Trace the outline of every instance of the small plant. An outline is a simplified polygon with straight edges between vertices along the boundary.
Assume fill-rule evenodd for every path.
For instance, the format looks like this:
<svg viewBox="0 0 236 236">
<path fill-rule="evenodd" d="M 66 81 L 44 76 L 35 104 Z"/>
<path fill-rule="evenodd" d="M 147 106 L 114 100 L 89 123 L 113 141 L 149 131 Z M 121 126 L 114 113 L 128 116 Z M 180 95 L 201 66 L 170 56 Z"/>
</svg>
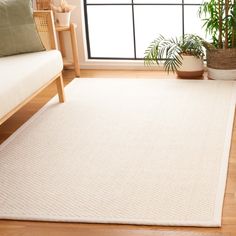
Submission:
<svg viewBox="0 0 236 236">
<path fill-rule="evenodd" d="M 161 35 L 151 43 L 145 52 L 145 58 L 144 56 L 145 65 L 158 64 L 163 60 L 164 62 L 164 69 L 169 73 L 170 71 L 174 72 L 178 70 L 178 69 L 182 64 L 183 56 L 193 56 L 201 59 L 204 57 L 203 40 L 198 36 L 191 34 L 187 34 L 179 38 L 174 38 L 166 39 Z"/>
<path fill-rule="evenodd" d="M 75 7 L 76 6 L 68 4 L 68 2 L 64 0 L 61 0 L 60 4 L 58 6 L 53 4 L 52 0 L 51 3 L 52 4 L 50 4 L 53 11 L 59 13 L 67 13 L 72 11 Z"/>
</svg>

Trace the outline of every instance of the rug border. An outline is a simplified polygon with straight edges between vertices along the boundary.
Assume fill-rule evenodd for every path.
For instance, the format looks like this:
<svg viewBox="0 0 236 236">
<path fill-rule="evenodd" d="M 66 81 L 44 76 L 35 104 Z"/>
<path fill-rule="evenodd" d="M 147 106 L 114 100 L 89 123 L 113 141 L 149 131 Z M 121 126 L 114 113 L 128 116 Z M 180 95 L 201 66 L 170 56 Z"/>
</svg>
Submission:
<svg viewBox="0 0 236 236">
<path fill-rule="evenodd" d="M 234 83 L 233 86 L 233 90 L 231 96 L 231 105 L 228 119 L 226 132 L 225 137 L 225 141 L 223 153 L 222 155 L 223 157 L 221 161 L 221 167 L 220 171 L 219 180 L 218 190 L 215 203 L 215 208 L 216 210 L 214 216 L 215 222 L 219 227 L 222 226 L 222 217 L 224 201 L 226 190 L 228 175 L 228 171 L 230 155 L 232 140 L 233 131 L 235 115 L 236 89 L 236 83 Z M 216 207 L 218 205 L 221 207 Z"/>
</svg>

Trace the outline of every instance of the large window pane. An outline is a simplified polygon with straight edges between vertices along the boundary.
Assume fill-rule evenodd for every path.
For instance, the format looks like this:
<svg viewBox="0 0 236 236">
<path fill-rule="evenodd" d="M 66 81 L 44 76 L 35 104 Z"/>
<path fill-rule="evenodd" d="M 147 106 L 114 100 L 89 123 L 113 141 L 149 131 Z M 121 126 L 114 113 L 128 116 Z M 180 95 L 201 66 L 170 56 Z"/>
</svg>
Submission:
<svg viewBox="0 0 236 236">
<path fill-rule="evenodd" d="M 196 34 L 208 40 L 204 30 L 202 27 L 203 23 L 198 15 L 198 10 L 203 0 L 89 0 L 85 0 L 85 20 L 87 31 L 87 35 L 90 40 L 88 44 L 89 58 L 134 59 L 142 59 L 145 51 L 149 44 L 157 37 L 161 34 L 166 37 L 180 37 L 183 33 L 192 34 Z"/>
<path fill-rule="evenodd" d="M 184 3 L 187 4 L 202 4 L 203 3 L 203 0 L 184 0 Z M 206 0 L 204 0 L 205 3 Z"/>
<path fill-rule="evenodd" d="M 185 6 L 185 33 L 192 34 L 196 34 L 204 38 L 206 38 L 206 35 L 204 29 L 202 28 L 203 24 L 203 22 L 200 18 L 198 14 L 198 12 L 199 6 Z"/>
<path fill-rule="evenodd" d="M 133 2 L 130 0 L 129 0 L 87 0 L 87 3 L 90 4 L 103 4 L 101 3 L 108 4 L 121 4 L 126 3 L 124 4 L 129 3 Z"/>
<path fill-rule="evenodd" d="M 157 37 L 161 34 L 166 37 L 174 37 L 182 35 L 182 6 L 166 6 L 161 5 L 157 6 L 134 6 L 135 12 L 135 24 L 136 36 L 137 58 L 143 58 L 145 50 L 150 43 Z"/>
<path fill-rule="evenodd" d="M 91 57 L 108 57 L 115 58 L 113 57 L 122 58 L 129 58 L 134 57 L 133 35 L 132 24 L 132 6 L 88 6 L 88 17 L 89 33 L 90 43 Z"/>
<path fill-rule="evenodd" d="M 165 4 L 170 4 L 168 3 L 175 4 L 181 4 L 182 2 L 182 0 L 134 0 L 134 3 L 139 3 L 146 4 L 150 3 Z"/>
</svg>

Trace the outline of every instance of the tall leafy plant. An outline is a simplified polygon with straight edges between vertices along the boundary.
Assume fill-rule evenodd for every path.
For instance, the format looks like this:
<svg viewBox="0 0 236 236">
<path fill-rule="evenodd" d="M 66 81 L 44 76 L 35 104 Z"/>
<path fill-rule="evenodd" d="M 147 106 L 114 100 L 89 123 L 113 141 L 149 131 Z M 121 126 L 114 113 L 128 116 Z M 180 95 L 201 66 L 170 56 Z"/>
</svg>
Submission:
<svg viewBox="0 0 236 236">
<path fill-rule="evenodd" d="M 212 36 L 212 44 L 214 48 L 236 48 L 236 0 L 206 0 L 200 8 L 199 13 L 200 17 L 203 17 L 204 25 L 206 32 Z M 209 50 L 209 44 L 208 47 Z"/>
</svg>

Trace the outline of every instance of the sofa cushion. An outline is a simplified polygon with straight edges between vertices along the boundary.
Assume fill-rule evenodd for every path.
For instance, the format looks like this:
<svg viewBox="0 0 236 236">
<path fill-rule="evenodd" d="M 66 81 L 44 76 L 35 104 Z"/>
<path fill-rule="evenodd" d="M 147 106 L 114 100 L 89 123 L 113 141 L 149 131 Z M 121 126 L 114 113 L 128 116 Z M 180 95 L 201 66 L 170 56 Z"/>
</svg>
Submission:
<svg viewBox="0 0 236 236">
<path fill-rule="evenodd" d="M 31 0 L 0 0 L 0 57 L 12 55 L 16 54 L 32 52 L 41 51 L 45 50 L 37 31 L 35 26 L 31 4 Z"/>
<path fill-rule="evenodd" d="M 0 58 L 0 105 L 0 118 L 1 118 L 22 102 L 31 95 L 43 86 L 55 76 L 61 72 L 63 67 L 62 57 L 59 51 L 55 50 L 47 51 L 33 53 L 23 54 L 13 56 L 5 57 Z"/>
</svg>

